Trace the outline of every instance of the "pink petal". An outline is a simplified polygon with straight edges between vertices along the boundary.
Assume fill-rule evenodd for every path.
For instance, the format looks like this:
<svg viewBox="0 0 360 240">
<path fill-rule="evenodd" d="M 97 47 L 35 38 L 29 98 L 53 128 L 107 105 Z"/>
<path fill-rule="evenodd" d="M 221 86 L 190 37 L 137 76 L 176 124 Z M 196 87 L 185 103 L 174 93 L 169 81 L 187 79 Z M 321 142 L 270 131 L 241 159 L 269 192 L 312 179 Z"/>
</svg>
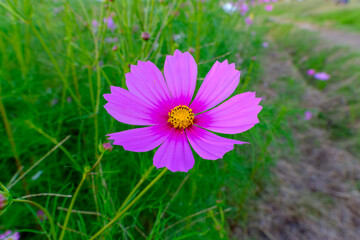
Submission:
<svg viewBox="0 0 360 240">
<path fill-rule="evenodd" d="M 167 167 L 170 171 L 174 172 L 178 171 L 185 172 L 189 171 L 194 165 L 195 162 L 193 154 L 184 131 L 177 130 L 173 129 L 171 133 L 168 137 L 159 148 L 155 154 L 153 160 L 153 164 L 158 168 Z"/>
<path fill-rule="evenodd" d="M 161 72 L 154 64 L 149 61 L 145 62 L 138 61 L 138 65 L 131 65 L 131 72 L 126 74 L 126 84 L 130 92 L 149 104 L 157 108 L 160 107 L 168 109 L 172 109 L 170 104 L 171 100 L 171 96 L 163 76 Z"/>
<path fill-rule="evenodd" d="M 123 146 L 125 150 L 129 151 L 138 152 L 144 152 L 149 151 L 157 147 L 169 136 L 170 132 L 170 128 L 166 125 L 159 125 L 153 126 L 142 128 L 133 129 L 115 133 L 108 134 L 110 140 L 115 140 L 113 144 L 115 145 L 119 145 Z"/>
<path fill-rule="evenodd" d="M 214 107 L 229 97 L 235 90 L 239 83 L 240 79 L 240 74 L 241 72 L 235 69 L 235 64 L 228 64 L 226 59 L 223 63 L 216 62 L 211 69 L 205 78 L 194 100 L 190 106 L 195 113 L 199 113 Z"/>
<path fill-rule="evenodd" d="M 224 154 L 234 149 L 234 144 L 245 144 L 247 143 L 235 140 L 224 138 L 216 135 L 199 127 L 194 126 L 186 129 L 187 136 L 191 146 L 199 156 L 205 159 L 212 160 L 223 158 Z"/>
<path fill-rule="evenodd" d="M 230 134 L 234 134 L 243 132 L 253 127 L 257 123 L 259 122 L 257 115 L 261 110 L 263 108 L 259 105 L 258 105 L 261 100 L 260 98 L 255 98 L 255 93 L 249 92 L 239 94 L 231 98 L 217 107 L 208 111 L 195 116 L 194 123 L 199 126 L 206 129 L 217 132 Z"/>
<path fill-rule="evenodd" d="M 111 86 L 111 94 L 103 94 L 104 98 L 109 102 L 104 106 L 108 113 L 112 116 L 117 120 L 124 123 L 134 125 L 151 125 L 156 124 L 159 120 L 159 114 L 156 114 L 154 109 L 150 105 L 143 101 L 138 97 L 123 88 Z"/>
<path fill-rule="evenodd" d="M 175 106 L 180 105 L 189 105 L 193 96 L 196 84 L 197 74 L 197 66 L 195 60 L 189 52 L 182 53 L 178 50 L 176 50 L 173 56 L 167 56 L 165 62 L 164 69 L 164 73 L 166 81 L 174 101 Z"/>
</svg>

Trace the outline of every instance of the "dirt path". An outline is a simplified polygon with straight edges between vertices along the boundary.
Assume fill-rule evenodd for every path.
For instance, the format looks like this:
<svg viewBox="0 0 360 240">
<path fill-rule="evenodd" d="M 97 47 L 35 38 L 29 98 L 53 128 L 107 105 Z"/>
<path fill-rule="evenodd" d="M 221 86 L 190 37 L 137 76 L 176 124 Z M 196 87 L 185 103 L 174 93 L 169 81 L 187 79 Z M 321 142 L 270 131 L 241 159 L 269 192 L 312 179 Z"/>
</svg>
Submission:
<svg viewBox="0 0 360 240">
<path fill-rule="evenodd" d="M 321 27 L 311 23 L 291 20 L 278 17 L 273 17 L 269 20 L 281 24 L 294 24 L 298 28 L 303 30 L 307 30 L 312 32 L 316 32 L 326 43 L 333 46 L 336 45 L 340 45 L 349 47 L 355 51 L 360 51 L 360 34 L 356 33 L 339 30 L 326 28 Z"/>
<path fill-rule="evenodd" d="M 298 157 L 284 153 L 273 170 L 278 180 L 276 187 L 270 187 L 258 202 L 255 216 L 251 219 L 247 231 L 239 229 L 235 233 L 233 239 L 267 239 L 272 240 L 277 239 L 290 240 L 294 239 L 319 240 L 355 240 L 360 239 L 360 193 L 356 185 L 360 178 L 360 161 L 343 149 L 335 142 L 331 141 L 326 130 L 312 126 L 316 121 L 316 116 L 307 127 L 295 126 L 293 132 L 297 143 L 295 147 L 299 152 Z M 265 68 L 261 93 L 266 96 L 267 101 L 280 101 L 282 94 L 289 94 L 288 83 L 289 77 L 296 81 L 298 90 L 302 93 L 299 99 L 295 99 L 301 107 L 321 110 L 334 100 L 329 96 L 307 85 L 302 76 L 293 64 L 289 55 L 273 47 L 267 54 L 262 64 Z"/>
</svg>

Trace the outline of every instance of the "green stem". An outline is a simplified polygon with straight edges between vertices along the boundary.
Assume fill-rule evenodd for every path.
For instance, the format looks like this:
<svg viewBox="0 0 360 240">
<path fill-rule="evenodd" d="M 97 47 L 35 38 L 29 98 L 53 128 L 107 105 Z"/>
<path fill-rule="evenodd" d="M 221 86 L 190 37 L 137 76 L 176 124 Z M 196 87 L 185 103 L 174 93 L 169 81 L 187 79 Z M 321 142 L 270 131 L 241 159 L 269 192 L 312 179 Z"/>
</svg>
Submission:
<svg viewBox="0 0 360 240">
<path fill-rule="evenodd" d="M 197 13 L 197 27 L 196 44 L 196 62 L 199 62 L 200 58 L 200 41 L 201 23 L 202 5 L 202 0 L 198 0 Z"/>
<path fill-rule="evenodd" d="M 131 191 L 126 198 L 120 207 L 118 211 L 119 213 L 123 208 L 128 202 L 135 192 L 142 184 L 148 177 L 151 172 L 154 168 L 154 165 L 152 165 L 145 173 L 137 184 Z"/>
<path fill-rule="evenodd" d="M 160 174 L 153 180 L 152 180 L 150 184 L 145 187 L 136 198 L 131 201 L 123 210 L 117 212 L 116 216 L 107 224 L 100 230 L 91 237 L 90 240 L 94 240 L 95 239 L 99 236 L 107 229 L 113 225 L 119 218 L 123 216 L 125 212 L 131 208 L 149 189 L 166 173 L 167 169 L 165 167 Z M 120 207 L 119 211 L 121 209 Z"/>
<path fill-rule="evenodd" d="M 54 66 L 55 69 L 58 74 L 64 85 L 64 86 L 70 94 L 71 96 L 78 105 L 80 109 L 81 108 L 85 110 L 85 111 L 89 113 L 89 110 L 87 109 L 83 106 L 78 98 L 72 90 L 69 85 L 67 80 L 61 70 L 54 57 L 49 49 L 40 33 L 37 29 L 33 23 L 31 23 L 30 26 L 32 30 L 35 34 L 40 42 L 51 61 Z"/>
<path fill-rule="evenodd" d="M 0 83 L 0 114 L 4 123 L 5 131 L 8 137 L 13 155 L 15 160 L 15 162 L 17 169 L 20 173 L 21 174 L 23 174 L 22 165 L 17 150 L 16 144 L 14 139 L 13 134 L 9 120 L 8 121 L 6 110 L 2 100 L 3 96 L 2 95 L 2 88 Z M 27 194 L 31 193 L 29 191 L 28 185 L 25 178 L 23 178 L 23 182 L 22 180 L 24 191 L 25 189 L 26 194 Z"/>
<path fill-rule="evenodd" d="M 91 169 L 86 169 L 85 167 L 85 170 L 83 174 L 82 179 L 77 188 L 74 194 L 69 207 L 68 210 L 67 215 L 66 215 L 62 230 L 60 235 L 59 240 L 62 240 L 64 237 L 70 217 L 71 213 L 77 197 L 83 184 L 85 181 L 85 180 L 89 174 L 98 164 L 101 160 L 103 156 L 104 153 L 102 153 L 95 164 L 93 166 Z"/>
<path fill-rule="evenodd" d="M 54 240 L 56 240 L 56 233 L 53 219 L 49 212 L 43 207 L 39 204 L 35 202 L 28 200 L 18 199 L 14 199 L 13 202 L 24 203 L 30 204 L 35 206 L 44 212 L 44 213 L 48 219 L 50 224 L 51 229 L 50 229 L 53 239 Z"/>
</svg>

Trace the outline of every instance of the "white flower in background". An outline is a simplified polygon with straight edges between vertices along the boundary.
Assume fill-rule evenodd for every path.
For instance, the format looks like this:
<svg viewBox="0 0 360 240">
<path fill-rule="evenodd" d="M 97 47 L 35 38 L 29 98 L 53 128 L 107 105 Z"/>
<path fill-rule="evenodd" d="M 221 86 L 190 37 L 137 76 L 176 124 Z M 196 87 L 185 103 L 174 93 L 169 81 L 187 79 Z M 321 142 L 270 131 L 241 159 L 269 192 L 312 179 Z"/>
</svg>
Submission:
<svg viewBox="0 0 360 240">
<path fill-rule="evenodd" d="M 233 3 L 229 2 L 222 5 L 224 6 L 222 6 L 223 10 L 227 13 L 230 14 L 234 13 L 237 9 L 237 8 Z"/>
</svg>

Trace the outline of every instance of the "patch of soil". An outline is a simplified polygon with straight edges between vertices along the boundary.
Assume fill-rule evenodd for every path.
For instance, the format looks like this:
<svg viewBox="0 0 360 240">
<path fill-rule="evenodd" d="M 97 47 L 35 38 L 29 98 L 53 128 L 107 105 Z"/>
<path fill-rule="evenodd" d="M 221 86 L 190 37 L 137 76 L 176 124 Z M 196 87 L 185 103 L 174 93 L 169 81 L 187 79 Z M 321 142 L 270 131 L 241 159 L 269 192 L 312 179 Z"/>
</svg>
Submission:
<svg viewBox="0 0 360 240">
<path fill-rule="evenodd" d="M 269 20 L 281 24 L 294 24 L 297 28 L 314 32 L 318 33 L 321 38 L 326 40 L 327 44 L 333 45 L 340 45 L 347 46 L 356 51 L 360 51 L 360 34 L 352 32 L 349 32 L 341 30 L 326 28 L 321 27 L 311 23 L 291 20 L 289 19 L 285 19 L 278 17 L 273 17 Z"/>
<path fill-rule="evenodd" d="M 357 185 L 360 180 L 360 161 L 329 138 L 329 133 L 324 129 L 311 126 L 304 127 L 294 126 L 294 135 L 299 153 L 298 157 L 285 154 L 281 157 L 273 171 L 277 179 L 277 185 L 268 187 L 257 204 L 257 208 L 246 229 L 238 227 L 233 230 L 233 239 L 267 239 L 271 240 L 278 239 L 289 240 L 293 239 L 336 240 L 355 240 L 360 239 L 360 193 Z M 337 102 L 326 94 L 308 86 L 305 81 L 292 63 L 289 55 L 276 49 L 272 49 L 268 53 L 264 61 L 265 70 L 263 84 L 260 90 L 266 97 L 267 101 L 274 101 L 287 90 L 285 81 L 279 88 L 280 79 L 284 77 L 290 77 L 296 81 L 303 93 L 299 100 L 300 107 L 320 110 L 328 106 L 328 102 Z M 315 123 L 316 118 L 309 121 Z M 338 107 L 339 102 L 334 108 Z"/>
</svg>

